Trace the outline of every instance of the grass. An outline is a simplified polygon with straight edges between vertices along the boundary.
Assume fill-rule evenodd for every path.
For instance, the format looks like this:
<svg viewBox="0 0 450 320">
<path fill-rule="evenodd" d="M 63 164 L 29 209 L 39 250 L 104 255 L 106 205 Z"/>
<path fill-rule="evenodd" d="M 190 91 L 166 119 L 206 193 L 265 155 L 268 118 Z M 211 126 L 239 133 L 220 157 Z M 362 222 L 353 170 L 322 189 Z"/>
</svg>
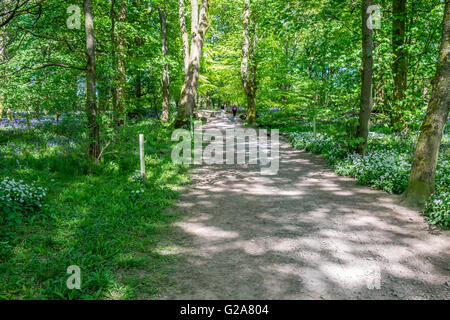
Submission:
<svg viewBox="0 0 450 320">
<path fill-rule="evenodd" d="M 178 196 L 173 188 L 188 182 L 185 168 L 173 164 L 170 158 L 170 130 L 155 120 L 129 122 L 128 127 L 121 127 L 115 142 L 107 149 L 101 164 L 93 169 L 84 159 L 84 131 L 72 128 L 83 124 L 73 122 L 0 135 L 0 180 L 6 177 L 12 177 L 47 188 L 48 192 L 43 209 L 34 213 L 17 213 L 13 219 L 0 213 L 0 299 L 156 299 L 163 288 L 170 285 L 167 276 L 169 264 L 174 260 L 173 256 L 157 254 L 160 240 L 169 231 L 173 216 L 163 214 L 164 210 L 172 205 Z M 145 138 L 147 180 L 144 184 L 135 174 L 139 166 L 138 133 L 143 133 Z M 81 267 L 81 290 L 69 290 L 65 284 L 69 276 L 66 271 L 71 264 Z"/>
</svg>

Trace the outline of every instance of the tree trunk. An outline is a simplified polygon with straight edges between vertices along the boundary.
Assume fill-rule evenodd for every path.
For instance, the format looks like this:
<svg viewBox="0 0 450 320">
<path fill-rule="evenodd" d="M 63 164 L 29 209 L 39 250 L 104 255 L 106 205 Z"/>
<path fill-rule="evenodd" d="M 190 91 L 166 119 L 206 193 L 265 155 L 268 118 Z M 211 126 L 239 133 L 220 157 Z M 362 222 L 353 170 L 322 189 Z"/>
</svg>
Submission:
<svg viewBox="0 0 450 320">
<path fill-rule="evenodd" d="M 99 126 L 97 122 L 96 84 L 96 68 L 95 45 L 94 30 L 92 12 L 92 0 L 84 0 L 85 27 L 86 39 L 86 53 L 87 57 L 86 76 L 86 112 L 88 121 L 89 137 L 89 155 L 90 159 L 97 163 L 99 159 L 98 158 L 100 152 L 99 133 Z"/>
<path fill-rule="evenodd" d="M 247 101 L 247 123 L 252 124 L 256 123 L 256 63 L 254 60 L 254 52 L 256 48 L 256 24 L 251 20 L 250 0 L 244 0 L 243 29 L 243 43 L 242 50 L 241 73 L 241 77 L 243 88 Z M 251 40 L 250 38 L 250 23 L 252 30 Z"/>
<path fill-rule="evenodd" d="M 392 68 L 394 79 L 394 100 L 393 109 L 391 114 L 393 118 L 392 120 L 395 131 L 401 131 L 401 124 L 400 124 L 402 117 L 404 105 L 405 92 L 407 84 L 407 51 L 405 47 L 406 27 L 406 21 L 407 17 L 406 12 L 406 0 L 393 0 L 393 13 L 392 36 L 392 41 L 394 57 Z"/>
<path fill-rule="evenodd" d="M 161 120 L 164 122 L 167 122 L 169 118 L 170 91 L 170 84 L 169 65 L 166 60 L 168 55 L 167 32 L 167 13 L 166 8 L 162 11 L 160 7 L 159 13 L 161 30 L 162 46 L 162 50 L 164 62 L 163 68 L 162 81 L 162 92 L 163 96 L 162 107 L 162 116 Z"/>
<path fill-rule="evenodd" d="M 116 31 L 115 21 L 116 19 L 115 6 L 116 0 L 112 0 L 111 7 L 111 17 L 112 23 L 111 38 L 113 49 L 112 55 L 113 57 L 113 68 L 114 72 L 113 83 L 113 104 L 114 124 L 116 127 L 122 123 L 122 118 L 126 116 L 124 114 L 126 83 L 126 46 L 124 25 L 127 21 L 127 5 L 125 0 L 118 0 L 119 4 L 117 19 L 119 26 Z M 117 52 L 115 51 L 114 47 L 117 47 Z M 117 38 L 115 35 L 117 30 Z"/>
<path fill-rule="evenodd" d="M 7 119 L 10 123 L 11 122 L 14 120 L 12 112 L 13 111 L 9 108 L 8 108 L 6 113 L 7 115 Z"/>
<path fill-rule="evenodd" d="M 178 0 L 179 10 L 179 20 L 180 28 L 182 39 L 183 47 L 184 69 L 184 73 L 185 79 L 183 83 L 180 95 L 180 98 L 177 104 L 177 117 L 175 121 L 175 127 L 179 127 L 184 126 L 185 122 L 183 118 L 184 110 L 184 106 L 181 101 L 185 100 L 186 86 L 186 81 L 188 73 L 189 65 L 189 58 L 190 52 L 189 37 L 186 26 L 185 15 L 185 7 L 184 0 Z"/>
<path fill-rule="evenodd" d="M 188 66 L 181 94 L 181 101 L 176 120 L 174 124 L 176 128 L 179 128 L 186 124 L 195 107 L 196 103 L 197 89 L 201 54 L 204 40 L 208 27 L 207 17 L 209 6 L 209 0 L 202 0 L 200 7 L 199 17 L 197 7 L 195 6 L 196 0 L 192 0 L 192 20 L 199 18 L 198 22 L 196 25 L 192 24 L 190 53 L 188 55 L 185 49 L 189 47 L 189 43 L 185 40 L 186 31 L 184 19 L 184 4 L 183 0 L 179 0 L 180 8 L 180 24 L 182 33 L 185 62 L 186 64 L 186 56 L 188 56 Z"/>
<path fill-rule="evenodd" d="M 436 68 L 436 72 L 432 87 L 432 95 L 428 107 L 425 119 L 422 125 L 421 132 L 417 144 L 408 186 L 404 196 L 406 202 L 415 205 L 422 206 L 434 192 L 435 184 L 435 174 L 441 140 L 449 113 L 450 99 L 450 63 L 449 59 L 450 49 L 450 0 L 446 0 L 443 22 L 442 38 L 439 56 Z"/>
<path fill-rule="evenodd" d="M 111 49 L 112 67 L 113 71 L 112 84 L 112 104 L 113 110 L 112 123 L 116 128 L 117 112 L 118 107 L 117 96 L 117 92 L 116 74 L 118 67 L 116 52 L 116 34 L 115 36 L 116 30 L 116 14 L 115 10 L 116 2 L 115 0 L 111 0 L 110 14 L 111 26 L 110 36 L 111 40 Z"/>
<path fill-rule="evenodd" d="M 5 59 L 4 55 L 5 49 L 5 43 L 3 35 L 4 34 L 2 30 L 0 30 L 0 62 L 3 62 Z"/>
<path fill-rule="evenodd" d="M 370 125 L 370 117 L 373 106 L 372 85 L 373 87 L 373 59 L 372 55 L 373 49 L 373 31 L 367 27 L 367 22 L 369 18 L 369 14 L 366 13 L 369 6 L 373 5 L 373 0 L 362 0 L 362 71 L 361 75 L 362 83 L 361 88 L 360 103 L 359 120 L 358 137 L 362 140 L 359 144 L 357 150 L 359 154 L 364 155 L 367 147 L 367 141 Z"/>
<path fill-rule="evenodd" d="M 137 70 L 136 75 L 135 92 L 135 97 L 136 97 L 138 101 L 138 105 L 140 106 L 140 98 L 143 96 L 142 91 L 142 83 L 141 74 L 140 70 Z"/>
<path fill-rule="evenodd" d="M 8 50 L 7 46 L 7 42 L 5 38 L 4 33 L 1 29 L 0 31 L 0 63 L 3 63 L 6 59 L 7 61 L 7 50 Z M 4 105 L 2 100 L 4 96 L 0 95 L 0 122 L 3 118 L 3 114 L 5 106 Z M 6 76 L 4 75 L 0 75 L 2 78 L 6 78 Z M 2 84 L 4 83 L 0 83 L 0 85 Z"/>
</svg>

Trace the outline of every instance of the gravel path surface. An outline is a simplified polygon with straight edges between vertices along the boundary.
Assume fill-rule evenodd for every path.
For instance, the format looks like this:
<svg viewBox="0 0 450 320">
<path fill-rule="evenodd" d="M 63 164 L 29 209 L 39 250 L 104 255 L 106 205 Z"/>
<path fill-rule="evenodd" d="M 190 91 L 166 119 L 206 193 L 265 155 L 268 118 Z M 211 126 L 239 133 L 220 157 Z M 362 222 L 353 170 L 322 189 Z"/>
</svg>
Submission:
<svg viewBox="0 0 450 320">
<path fill-rule="evenodd" d="M 286 141 L 280 141 L 280 169 L 276 176 L 262 176 L 257 165 L 222 165 L 198 166 L 191 169 L 194 182 L 183 190 L 178 205 L 169 212 L 180 216 L 166 242 L 172 250 L 161 250 L 162 254 L 174 255 L 178 258 L 169 277 L 174 286 L 163 293 L 161 299 L 450 299 L 450 231 L 432 232 L 419 213 L 399 205 L 399 197 L 365 187 L 355 185 L 354 179 L 338 176 L 326 167 L 324 160 L 318 156 L 294 149 Z M 216 119 L 203 127 L 224 129 L 243 126 L 228 119 Z"/>
</svg>

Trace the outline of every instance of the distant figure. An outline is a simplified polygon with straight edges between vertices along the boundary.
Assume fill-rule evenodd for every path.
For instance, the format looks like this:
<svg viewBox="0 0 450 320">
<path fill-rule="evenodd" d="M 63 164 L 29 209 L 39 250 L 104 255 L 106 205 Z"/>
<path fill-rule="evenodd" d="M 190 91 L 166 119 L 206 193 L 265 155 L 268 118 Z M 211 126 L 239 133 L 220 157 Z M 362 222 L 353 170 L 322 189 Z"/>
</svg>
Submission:
<svg viewBox="0 0 450 320">
<path fill-rule="evenodd" d="M 237 109 L 236 105 L 233 105 L 232 109 L 233 115 L 233 121 L 235 118 L 237 113 Z"/>
<path fill-rule="evenodd" d="M 224 118 L 225 116 L 225 107 L 223 104 L 221 107 L 221 117 Z"/>
</svg>

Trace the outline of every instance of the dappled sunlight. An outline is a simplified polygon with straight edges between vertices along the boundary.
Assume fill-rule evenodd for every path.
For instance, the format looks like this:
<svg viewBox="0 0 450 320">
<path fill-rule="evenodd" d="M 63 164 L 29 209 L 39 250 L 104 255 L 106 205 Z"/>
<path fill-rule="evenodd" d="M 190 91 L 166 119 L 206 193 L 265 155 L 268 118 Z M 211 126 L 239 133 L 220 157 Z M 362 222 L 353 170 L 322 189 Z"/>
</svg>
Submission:
<svg viewBox="0 0 450 320">
<path fill-rule="evenodd" d="M 180 224 L 180 227 L 187 232 L 197 236 L 203 238 L 211 240 L 228 239 L 236 238 L 240 235 L 237 232 L 225 231 L 215 227 L 205 226 L 204 224 L 188 222 Z"/>
<path fill-rule="evenodd" d="M 177 224 L 179 235 L 187 235 L 186 243 L 177 247 L 177 255 L 180 260 L 179 271 L 183 276 L 174 276 L 180 286 L 188 288 L 187 292 L 175 294 L 176 298 L 251 299 L 281 299 L 354 298 L 395 299 L 408 296 L 412 298 L 443 297 L 448 293 L 443 285 L 450 278 L 449 259 L 435 260 L 450 251 L 450 233 L 444 231 L 439 235 L 430 234 L 420 214 L 399 205 L 396 197 L 388 195 L 384 192 L 356 185 L 353 179 L 338 176 L 328 170 L 316 156 L 290 149 L 290 144 L 280 141 L 280 169 L 277 176 L 260 176 L 259 166 L 231 165 L 214 165 L 197 167 L 192 170 L 195 183 L 182 195 L 176 209 L 183 221 Z M 379 284 L 390 290 L 368 289 Z M 423 291 L 424 287 L 433 289 Z"/>
</svg>

